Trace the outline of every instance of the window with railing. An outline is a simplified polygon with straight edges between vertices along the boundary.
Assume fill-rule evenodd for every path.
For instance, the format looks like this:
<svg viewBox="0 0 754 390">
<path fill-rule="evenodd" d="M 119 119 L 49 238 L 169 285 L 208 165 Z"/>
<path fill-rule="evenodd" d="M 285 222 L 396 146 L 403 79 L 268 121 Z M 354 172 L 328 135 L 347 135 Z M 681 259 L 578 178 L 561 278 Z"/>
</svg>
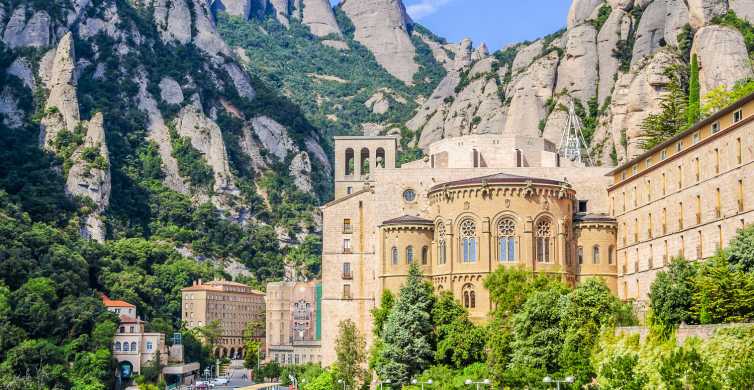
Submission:
<svg viewBox="0 0 754 390">
<path fill-rule="evenodd" d="M 349 262 L 345 262 L 347 263 L 343 263 L 342 276 L 343 280 L 349 280 L 353 279 L 353 277 L 351 269 L 351 263 Z"/>
<path fill-rule="evenodd" d="M 351 219 L 344 219 L 343 224 L 343 233 L 346 234 L 351 234 L 352 232 L 352 228 Z"/>
<path fill-rule="evenodd" d="M 343 252 L 347 254 L 352 253 L 351 242 L 351 240 L 349 239 L 344 239 L 343 242 Z"/>
<path fill-rule="evenodd" d="M 343 291 L 342 298 L 348 300 L 352 299 L 351 289 L 351 285 L 350 284 L 346 284 L 344 285 L 343 286 Z"/>
</svg>

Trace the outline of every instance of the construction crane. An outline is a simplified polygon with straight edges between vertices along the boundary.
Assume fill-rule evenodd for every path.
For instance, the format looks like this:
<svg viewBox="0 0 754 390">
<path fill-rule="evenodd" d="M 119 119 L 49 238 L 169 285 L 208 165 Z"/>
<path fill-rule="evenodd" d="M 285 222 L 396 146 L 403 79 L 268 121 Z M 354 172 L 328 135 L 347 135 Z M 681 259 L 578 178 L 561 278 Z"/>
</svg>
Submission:
<svg viewBox="0 0 754 390">
<path fill-rule="evenodd" d="M 579 162 L 589 166 L 594 166 L 593 162 L 588 153 L 582 154 L 582 147 L 586 152 L 587 148 L 585 139 L 583 135 L 581 122 L 575 111 L 574 101 L 570 101 L 568 111 L 568 120 L 566 126 L 563 130 L 557 151 L 559 155 L 575 162 Z"/>
</svg>

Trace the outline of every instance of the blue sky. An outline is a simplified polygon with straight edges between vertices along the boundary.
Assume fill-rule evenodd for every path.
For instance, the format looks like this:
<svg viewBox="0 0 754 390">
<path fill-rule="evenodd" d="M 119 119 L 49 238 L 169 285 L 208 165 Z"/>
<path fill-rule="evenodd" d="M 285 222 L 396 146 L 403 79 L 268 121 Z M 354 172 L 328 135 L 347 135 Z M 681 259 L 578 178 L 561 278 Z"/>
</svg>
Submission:
<svg viewBox="0 0 754 390">
<path fill-rule="evenodd" d="M 403 0 L 413 19 L 451 42 L 456 42 L 466 37 L 471 38 L 476 46 L 483 41 L 494 51 L 508 44 L 534 39 L 551 33 L 565 26 L 567 14 L 572 0 Z M 334 5 L 340 0 L 331 0 Z"/>
</svg>

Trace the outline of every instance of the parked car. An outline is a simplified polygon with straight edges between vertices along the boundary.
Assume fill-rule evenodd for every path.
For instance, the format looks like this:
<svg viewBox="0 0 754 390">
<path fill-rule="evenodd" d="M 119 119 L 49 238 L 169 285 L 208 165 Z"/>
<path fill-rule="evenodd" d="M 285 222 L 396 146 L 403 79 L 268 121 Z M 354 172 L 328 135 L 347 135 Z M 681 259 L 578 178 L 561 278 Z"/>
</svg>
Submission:
<svg viewBox="0 0 754 390">
<path fill-rule="evenodd" d="M 214 388 L 215 386 L 215 384 L 213 382 L 209 381 L 197 381 L 195 386 L 197 390 L 198 389 L 204 390 Z"/>
<path fill-rule="evenodd" d="M 226 385 L 229 383 L 229 379 L 220 377 L 215 379 L 211 382 L 215 385 L 219 385 L 221 386 Z"/>
</svg>

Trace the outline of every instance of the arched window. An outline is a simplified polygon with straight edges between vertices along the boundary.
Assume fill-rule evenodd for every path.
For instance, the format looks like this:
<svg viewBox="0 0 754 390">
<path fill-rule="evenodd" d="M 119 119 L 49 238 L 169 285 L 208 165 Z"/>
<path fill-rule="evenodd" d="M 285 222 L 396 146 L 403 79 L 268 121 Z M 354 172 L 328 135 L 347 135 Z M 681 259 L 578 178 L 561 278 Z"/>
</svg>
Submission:
<svg viewBox="0 0 754 390">
<path fill-rule="evenodd" d="M 410 246 L 410 245 L 406 247 L 406 261 L 408 265 L 412 264 L 414 259 L 413 250 L 413 246 Z"/>
<path fill-rule="evenodd" d="M 465 308 L 475 308 L 475 293 L 473 285 L 469 283 L 463 286 L 462 290 L 463 294 L 463 304 Z"/>
<path fill-rule="evenodd" d="M 375 163 L 376 161 L 376 166 L 380 168 L 385 168 L 385 151 L 382 147 L 376 149 L 376 158 Z"/>
<path fill-rule="evenodd" d="M 118 340 L 117 342 L 115 342 L 114 350 L 117 352 L 121 351 L 121 344 Z"/>
<path fill-rule="evenodd" d="M 447 259 L 446 258 L 446 229 L 444 223 L 440 222 L 437 226 L 438 239 L 437 242 L 438 248 L 437 250 L 438 254 L 438 264 L 445 264 Z"/>
<path fill-rule="evenodd" d="M 592 258 L 593 264 L 599 264 L 600 262 L 600 250 L 598 245 L 596 245 L 591 249 L 593 249 L 592 254 Z"/>
<path fill-rule="evenodd" d="M 137 351 L 137 347 L 136 342 L 131 342 L 131 351 Z"/>
<path fill-rule="evenodd" d="M 369 149 L 365 148 L 362 148 L 360 152 L 361 169 L 360 173 L 362 174 L 360 175 L 366 175 L 370 173 L 370 166 L 371 168 L 370 159 L 370 153 Z"/>
<path fill-rule="evenodd" d="M 423 246 L 425 247 L 422 247 L 421 258 L 421 264 L 423 265 L 427 265 L 428 263 L 428 257 L 429 249 L 427 246 Z"/>
<path fill-rule="evenodd" d="M 391 250 L 391 260 L 393 265 L 397 265 L 398 263 L 398 250 L 394 245 Z"/>
<path fill-rule="evenodd" d="M 547 218 L 542 218 L 537 223 L 535 233 L 536 255 L 536 261 L 543 263 L 551 262 L 550 255 L 550 244 L 552 233 L 552 226 L 551 221 Z"/>
<path fill-rule="evenodd" d="M 355 157 L 353 149 L 349 148 L 345 150 L 345 175 L 352 175 L 354 174 L 355 164 Z"/>
<path fill-rule="evenodd" d="M 498 238 L 498 242 L 499 262 L 516 262 L 515 237 L 515 222 L 509 218 L 504 218 L 499 221 L 497 226 Z"/>
<path fill-rule="evenodd" d="M 476 261 L 477 253 L 476 249 L 477 245 L 476 236 L 476 226 L 474 221 L 470 219 L 466 219 L 460 223 L 461 246 L 462 258 L 463 262 L 468 263 Z"/>
<path fill-rule="evenodd" d="M 129 343 L 124 341 L 122 350 L 125 352 L 129 352 L 130 348 L 129 350 Z"/>
<path fill-rule="evenodd" d="M 613 264 L 614 248 L 614 246 L 609 246 L 608 255 L 608 264 Z"/>
</svg>

